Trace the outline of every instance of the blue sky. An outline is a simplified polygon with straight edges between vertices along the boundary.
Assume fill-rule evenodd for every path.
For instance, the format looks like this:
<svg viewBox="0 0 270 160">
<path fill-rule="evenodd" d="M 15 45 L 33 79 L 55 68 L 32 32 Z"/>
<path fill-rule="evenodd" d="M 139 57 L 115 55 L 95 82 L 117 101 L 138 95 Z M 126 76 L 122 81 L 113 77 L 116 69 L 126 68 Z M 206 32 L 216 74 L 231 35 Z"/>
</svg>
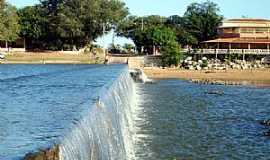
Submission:
<svg viewBox="0 0 270 160">
<path fill-rule="evenodd" d="M 127 5 L 130 9 L 131 14 L 136 15 L 146 15 L 157 14 L 165 16 L 173 15 L 175 14 L 182 15 L 189 4 L 193 2 L 199 2 L 203 0 L 123 0 Z M 269 10 L 270 2 L 269 0 L 211 0 L 218 4 L 221 10 L 221 13 L 227 18 L 238 18 L 242 16 L 246 16 L 254 18 L 270 18 L 270 14 Z M 18 7 L 22 7 L 28 5 L 32 5 L 39 2 L 36 0 L 7 0 L 12 4 Z"/>
<path fill-rule="evenodd" d="M 131 14 L 140 16 L 145 15 L 160 15 L 164 16 L 177 15 L 183 15 L 188 5 L 193 2 L 200 2 L 206 0 L 123 0 L 126 4 L 129 9 Z M 269 13 L 270 0 L 211 0 L 218 4 L 221 10 L 221 14 L 225 16 L 225 18 L 241 18 L 242 16 L 246 16 L 250 18 L 265 18 L 270 19 L 270 11 Z M 22 6 L 32 5 L 39 2 L 38 0 L 6 0 L 17 7 L 24 7 Z M 108 35 L 105 39 L 106 39 L 106 44 L 110 44 L 112 35 Z M 127 41 L 122 39 L 118 39 L 115 41 L 121 43 L 125 42 Z"/>
</svg>

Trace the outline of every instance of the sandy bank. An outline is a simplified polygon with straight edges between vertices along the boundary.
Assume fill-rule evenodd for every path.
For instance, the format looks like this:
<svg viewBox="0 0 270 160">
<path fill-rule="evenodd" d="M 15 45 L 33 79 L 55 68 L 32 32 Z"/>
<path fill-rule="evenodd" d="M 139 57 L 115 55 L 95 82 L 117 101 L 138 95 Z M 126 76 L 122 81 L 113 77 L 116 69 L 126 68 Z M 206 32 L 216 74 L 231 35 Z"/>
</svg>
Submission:
<svg viewBox="0 0 270 160">
<path fill-rule="evenodd" d="M 97 64 L 95 63 L 97 62 L 91 61 L 81 61 L 65 60 L 36 60 L 34 61 L 0 61 L 0 64 Z M 99 63 L 99 62 L 97 63 L 98 65 Z"/>
<path fill-rule="evenodd" d="M 188 70 L 172 69 L 150 68 L 145 68 L 144 71 L 146 75 L 150 78 L 155 79 L 169 79 L 173 78 L 189 80 L 213 81 L 235 82 L 243 82 L 247 84 L 255 84 L 261 86 L 270 86 L 270 69 L 266 69 L 246 70 L 240 70 L 208 71 L 194 71 Z"/>
<path fill-rule="evenodd" d="M 26 52 L 24 53 L 11 53 L 7 55 L 6 55 L 5 59 L 1 60 L 0 59 L 0 64 L 87 64 L 102 63 L 104 62 L 104 58 L 94 57 L 92 55 L 88 54 L 67 54 L 55 52 Z"/>
</svg>

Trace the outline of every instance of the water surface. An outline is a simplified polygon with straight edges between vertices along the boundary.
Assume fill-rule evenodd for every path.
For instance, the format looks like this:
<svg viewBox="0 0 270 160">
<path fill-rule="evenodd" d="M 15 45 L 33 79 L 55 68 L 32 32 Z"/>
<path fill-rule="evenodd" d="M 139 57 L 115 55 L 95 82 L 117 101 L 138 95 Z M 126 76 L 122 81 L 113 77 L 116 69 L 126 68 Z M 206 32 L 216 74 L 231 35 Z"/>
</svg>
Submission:
<svg viewBox="0 0 270 160">
<path fill-rule="evenodd" d="M 263 132 L 268 131 L 270 127 L 261 126 L 257 121 L 270 118 L 270 89 L 261 89 L 253 87 L 217 86 L 200 85 L 178 80 L 162 80 L 155 84 L 138 84 L 138 92 L 140 100 L 138 112 L 137 110 L 136 131 L 137 137 L 135 150 L 137 159 L 142 160 L 204 159 L 270 159 L 270 138 L 264 137 Z M 217 95 L 211 93 L 225 93 Z"/>
<path fill-rule="evenodd" d="M 68 130 L 81 119 L 83 112 L 88 110 L 97 97 L 96 96 L 100 89 L 105 85 L 115 80 L 123 70 L 124 66 L 120 65 L 105 66 L 103 65 L 1 65 L 0 68 L 0 160 L 19 159 L 23 157 L 26 153 L 49 147 L 58 142 L 61 136 L 65 135 Z"/>
</svg>

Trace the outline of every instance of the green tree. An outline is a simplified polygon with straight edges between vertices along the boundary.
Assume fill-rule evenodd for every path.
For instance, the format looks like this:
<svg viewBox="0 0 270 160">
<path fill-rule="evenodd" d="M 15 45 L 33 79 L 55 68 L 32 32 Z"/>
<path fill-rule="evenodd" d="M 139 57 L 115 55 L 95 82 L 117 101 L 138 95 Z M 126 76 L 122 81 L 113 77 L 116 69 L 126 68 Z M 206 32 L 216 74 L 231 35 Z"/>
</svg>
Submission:
<svg viewBox="0 0 270 160">
<path fill-rule="evenodd" d="M 163 26 L 156 26 L 158 27 L 153 27 L 149 32 L 151 36 L 150 38 L 148 39 L 153 41 L 154 46 L 158 46 L 161 50 L 162 56 L 163 65 L 165 66 L 169 66 L 173 65 L 177 66 L 179 64 L 181 57 L 180 47 L 178 41 L 177 43 L 177 38 L 175 33 L 173 29 Z"/>
<path fill-rule="evenodd" d="M 147 49 L 148 47 L 148 52 L 150 51 L 151 53 L 151 50 L 149 50 L 149 46 L 153 46 L 152 41 L 148 39 L 149 35 L 149 29 L 150 29 L 157 26 L 162 26 L 167 18 L 156 15 L 150 15 L 152 16 L 143 17 L 129 16 L 118 25 L 116 31 L 118 36 L 124 37 L 129 39 L 133 40 L 138 51 L 141 51 L 142 46 L 143 47 Z"/>
<path fill-rule="evenodd" d="M 131 53 L 133 49 L 135 49 L 134 45 L 129 43 L 125 43 L 123 46 L 123 48 L 127 53 Z"/>
<path fill-rule="evenodd" d="M 22 37 L 32 39 L 38 39 L 42 36 L 44 32 L 43 27 L 45 19 L 44 18 L 41 13 L 41 10 L 36 6 L 29 6 L 18 10 L 19 19 L 19 23 L 21 27 L 20 34 Z"/>
<path fill-rule="evenodd" d="M 179 65 L 180 59 L 181 61 L 182 56 L 179 45 L 175 40 L 174 42 L 172 42 L 161 48 L 162 56 L 162 61 L 164 66 L 170 66 L 174 65 L 175 66 Z"/>
<path fill-rule="evenodd" d="M 9 5 L 7 5 L 7 7 L 5 11 L 5 16 L 4 23 L 6 31 L 4 33 L 5 37 L 4 39 L 9 42 L 12 42 L 17 40 L 20 29 L 20 26 L 18 22 L 19 18 L 17 14 L 17 10 L 16 7 Z"/>
<path fill-rule="evenodd" d="M 187 31 L 193 36 L 197 39 L 198 43 L 197 46 L 201 42 L 214 38 L 217 36 L 217 28 L 222 21 L 223 20 L 223 16 L 219 14 L 219 10 L 218 5 L 210 1 L 205 1 L 207 2 L 199 3 L 192 3 L 192 4 L 188 6 L 187 10 L 184 15 L 184 26 L 186 31 Z"/>
<path fill-rule="evenodd" d="M 17 10 L 14 6 L 8 4 L 4 1 L 2 0 L 0 3 L 0 18 L 1 22 L 0 29 L 0 40 L 5 41 L 6 41 L 6 47 L 8 47 L 8 42 L 11 42 L 16 41 L 17 37 L 18 39 L 18 35 L 20 28 L 20 27 L 18 23 L 18 19 Z"/>
<path fill-rule="evenodd" d="M 179 64 L 181 57 L 180 46 L 178 42 L 177 43 L 177 38 L 174 30 L 168 27 L 164 26 L 155 26 L 157 27 L 152 27 L 148 29 L 147 30 L 147 40 L 149 43 L 149 48 L 153 47 L 156 48 L 160 48 L 161 50 L 163 65 L 166 66 L 172 66 L 172 65 L 176 66 Z"/>
<path fill-rule="evenodd" d="M 44 40 L 48 32 L 47 28 L 48 24 L 45 13 L 41 9 L 39 5 L 35 6 L 29 6 L 18 10 L 19 21 L 20 27 L 20 36 L 25 38 L 27 44 L 28 49 L 35 48 L 44 48 L 45 43 Z"/>
<path fill-rule="evenodd" d="M 171 43 L 176 41 L 176 36 L 175 32 L 171 29 L 167 27 L 163 26 L 157 26 L 155 27 L 150 28 L 146 31 L 148 32 L 147 36 L 148 40 L 152 42 L 153 45 L 160 46 L 165 46 Z"/>
<path fill-rule="evenodd" d="M 49 46 L 59 46 L 58 49 L 69 48 L 69 49 L 74 48 L 82 47 L 93 42 L 95 39 L 103 34 L 103 28 L 106 32 L 111 30 L 114 26 L 128 14 L 128 11 L 124 3 L 118 0 L 41 0 L 41 7 L 45 14 L 48 22 L 47 25 L 47 33 L 45 38 Z"/>
<path fill-rule="evenodd" d="M 173 16 L 168 17 L 166 21 L 166 26 L 170 27 L 171 28 L 175 31 L 177 38 L 178 43 L 182 45 L 182 46 L 189 45 L 193 46 L 198 44 L 198 40 L 184 27 L 185 25 L 185 20 L 184 18 L 177 15 L 173 15 Z"/>
<path fill-rule="evenodd" d="M 4 22 L 5 14 L 5 10 L 6 4 L 4 0 L 0 0 L 0 21 L 3 22 Z M 3 40 L 4 38 L 4 34 L 3 36 L 5 29 L 4 23 L 0 23 L 0 40 Z"/>
</svg>

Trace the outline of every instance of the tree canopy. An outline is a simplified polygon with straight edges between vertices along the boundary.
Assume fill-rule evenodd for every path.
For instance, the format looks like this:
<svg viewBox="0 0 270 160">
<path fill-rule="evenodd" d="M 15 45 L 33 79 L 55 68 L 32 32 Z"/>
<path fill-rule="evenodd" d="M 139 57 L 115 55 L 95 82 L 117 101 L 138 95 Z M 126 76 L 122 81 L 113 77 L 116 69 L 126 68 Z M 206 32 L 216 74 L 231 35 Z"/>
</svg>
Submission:
<svg viewBox="0 0 270 160">
<path fill-rule="evenodd" d="M 151 49 L 149 49 L 149 46 L 151 46 L 153 45 L 153 41 L 150 39 L 153 38 L 149 35 L 153 27 L 158 26 L 162 26 L 166 19 L 167 18 L 156 15 L 150 15 L 152 16 L 142 17 L 130 16 L 125 19 L 119 23 L 116 29 L 117 35 L 120 36 L 125 37 L 129 39 L 133 40 L 136 46 L 138 51 L 140 51 L 142 47 L 146 47 L 146 50 L 144 51 L 151 51 Z M 147 49 L 148 46 L 148 50 Z"/>
<path fill-rule="evenodd" d="M 3 0 L 1 0 L 0 3 L 0 22 L 1 20 L 0 29 L 0 40 L 4 41 L 9 42 L 15 41 L 18 37 L 18 34 L 20 30 L 20 26 L 18 23 L 19 18 L 17 14 L 17 9 L 13 6 L 7 3 Z"/>
<path fill-rule="evenodd" d="M 178 15 L 173 15 L 167 18 L 156 15 L 149 16 L 143 17 L 130 16 L 120 23 L 117 29 L 118 36 L 122 36 L 133 40 L 136 46 L 139 48 L 147 43 L 148 39 L 146 39 L 146 33 L 147 28 L 163 26 L 169 27 L 169 28 L 173 29 L 177 37 L 177 41 L 180 45 L 184 46 L 186 45 L 197 46 L 203 41 L 211 39 L 216 37 L 217 33 L 217 28 L 223 19 L 223 16 L 219 14 L 219 9 L 216 3 L 208 1 L 200 3 L 193 3 L 187 7 L 186 13 L 182 17 Z"/>
<path fill-rule="evenodd" d="M 4 0 L 0 0 L 0 19 L 2 23 L 0 25 L 0 40 L 9 42 L 14 41 L 20 36 L 25 38 L 29 48 L 33 48 L 56 50 L 71 50 L 81 48 L 93 42 L 102 35 L 114 29 L 118 36 L 125 37 L 132 40 L 135 44 L 137 51 L 143 51 L 151 54 L 157 47 L 165 55 L 170 57 L 166 61 L 171 64 L 177 64 L 176 61 L 181 56 L 175 52 L 180 52 L 179 48 L 187 45 L 191 46 L 198 47 L 202 41 L 211 39 L 217 37 L 217 28 L 223 19 L 223 16 L 219 14 L 219 9 L 216 3 L 208 1 L 200 3 L 193 3 L 188 6 L 184 16 L 174 15 L 169 17 L 165 17 L 157 15 L 153 15 L 141 17 L 133 16 L 128 14 L 128 9 L 123 1 L 115 0 L 40 0 L 40 3 L 34 6 L 25 7 L 18 10 L 14 7 L 8 4 Z"/>
<path fill-rule="evenodd" d="M 128 9 L 126 8 L 124 3 L 118 0 L 41 0 L 41 3 L 35 6 L 22 8 L 19 12 L 20 18 L 20 24 L 23 26 L 21 31 L 21 35 L 26 36 L 29 40 L 37 42 L 43 45 L 38 47 L 55 50 L 64 49 L 70 49 L 79 48 L 84 46 L 92 42 L 97 38 L 103 34 L 103 27 L 106 32 L 111 30 L 114 26 L 128 14 Z"/>
<path fill-rule="evenodd" d="M 145 48 L 144 52 L 152 53 L 153 47 L 160 47 L 164 58 L 165 62 L 170 65 L 173 64 L 177 64 L 177 62 L 182 55 L 176 52 L 180 52 L 179 46 L 185 46 L 187 45 L 195 47 L 199 47 L 200 43 L 207 40 L 215 38 L 217 35 L 217 28 L 222 21 L 223 20 L 223 16 L 219 14 L 219 9 L 216 3 L 208 1 L 200 3 L 193 3 L 188 6 L 186 12 L 182 17 L 178 15 L 173 15 L 169 17 L 163 17 L 156 15 L 154 15 L 143 17 L 130 16 L 124 19 L 117 27 L 116 31 L 118 36 L 126 37 L 127 38 L 133 40 L 139 52 L 143 46 Z"/>
<path fill-rule="evenodd" d="M 184 18 L 183 23 L 184 28 L 193 36 L 197 39 L 198 42 L 202 42 L 216 37 L 217 35 L 217 28 L 223 20 L 223 16 L 219 14 L 219 10 L 218 5 L 210 1 L 205 1 L 207 2 L 199 3 L 193 3 L 187 7 L 187 11 L 185 13 L 183 17 Z"/>
</svg>

